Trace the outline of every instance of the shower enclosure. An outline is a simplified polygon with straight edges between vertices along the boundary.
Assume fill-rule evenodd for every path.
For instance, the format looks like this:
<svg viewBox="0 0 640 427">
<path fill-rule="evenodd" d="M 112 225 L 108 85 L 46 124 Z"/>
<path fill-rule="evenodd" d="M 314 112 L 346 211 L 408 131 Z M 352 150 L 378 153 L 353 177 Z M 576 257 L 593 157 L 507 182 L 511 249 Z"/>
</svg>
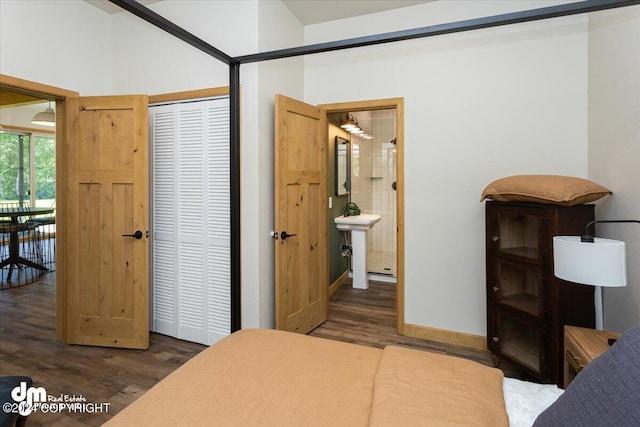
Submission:
<svg viewBox="0 0 640 427">
<path fill-rule="evenodd" d="M 363 111 L 353 112 L 363 130 L 373 138 L 368 140 L 352 133 L 351 200 L 359 205 L 364 213 L 374 213 L 382 216 L 381 221 L 367 233 L 367 245 L 368 249 L 367 262 L 370 275 L 377 280 L 394 282 L 397 275 L 396 260 L 397 235 L 396 208 L 396 192 L 395 188 L 396 176 L 396 117 L 394 109 Z"/>
</svg>

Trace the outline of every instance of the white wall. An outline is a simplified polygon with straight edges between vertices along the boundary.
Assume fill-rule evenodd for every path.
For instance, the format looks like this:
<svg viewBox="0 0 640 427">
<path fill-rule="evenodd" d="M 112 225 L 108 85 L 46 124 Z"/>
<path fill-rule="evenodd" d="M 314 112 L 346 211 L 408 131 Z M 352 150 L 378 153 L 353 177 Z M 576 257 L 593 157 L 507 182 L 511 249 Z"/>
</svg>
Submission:
<svg viewBox="0 0 640 427">
<path fill-rule="evenodd" d="M 305 58 L 305 101 L 314 104 L 392 97 L 405 97 L 405 217 L 406 231 L 405 322 L 413 324 L 486 336 L 484 228 L 484 205 L 479 202 L 480 192 L 491 180 L 511 174 L 553 173 L 586 177 L 587 170 L 587 16 L 570 17 L 311 56 Z M 478 1 L 428 3 L 389 12 L 305 27 L 305 44 L 421 26 L 538 7 L 549 3 L 529 1 Z"/>
<path fill-rule="evenodd" d="M 597 205 L 596 219 L 631 219 L 640 220 L 640 172 L 638 167 L 640 156 L 640 5 L 618 10 L 591 14 L 589 27 L 589 178 L 612 190 L 613 195 L 604 199 Z M 626 288 L 604 289 L 604 328 L 610 330 L 621 331 L 640 324 L 640 224 L 622 224 L 618 225 L 598 224 L 597 236 L 621 240 L 626 242 L 628 284 Z"/>
<path fill-rule="evenodd" d="M 115 93 L 139 93 L 154 94 L 224 86 L 228 85 L 229 70 L 227 65 L 127 12 L 113 14 L 113 85 Z M 154 11 L 225 53 L 232 56 L 256 51 L 258 47 L 257 32 L 257 1 L 234 2 L 230 1 L 163 1 L 148 6 Z"/>
<path fill-rule="evenodd" d="M 81 1 L 39 1 L 1 0 L 0 5 L 0 73 L 91 95 L 109 94 L 111 90 L 111 80 L 112 72 L 110 16 L 85 2 Z"/>
</svg>

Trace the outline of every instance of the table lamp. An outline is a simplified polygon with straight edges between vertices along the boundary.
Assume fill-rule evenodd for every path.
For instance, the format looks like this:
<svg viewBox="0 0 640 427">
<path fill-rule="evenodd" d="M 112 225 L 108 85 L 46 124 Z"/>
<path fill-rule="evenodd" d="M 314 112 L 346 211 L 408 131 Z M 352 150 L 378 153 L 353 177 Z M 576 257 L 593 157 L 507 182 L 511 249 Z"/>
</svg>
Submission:
<svg viewBox="0 0 640 427">
<path fill-rule="evenodd" d="M 596 329 L 603 330 L 602 287 L 622 287 L 627 285 L 625 243 L 621 241 L 601 238 L 596 238 L 589 234 L 589 228 L 598 223 L 627 223 L 631 222 L 640 223 L 638 220 L 603 220 L 588 222 L 585 236 L 554 236 L 553 241 L 554 263 L 554 275 L 560 279 L 576 283 L 595 286 L 594 296 Z"/>
</svg>

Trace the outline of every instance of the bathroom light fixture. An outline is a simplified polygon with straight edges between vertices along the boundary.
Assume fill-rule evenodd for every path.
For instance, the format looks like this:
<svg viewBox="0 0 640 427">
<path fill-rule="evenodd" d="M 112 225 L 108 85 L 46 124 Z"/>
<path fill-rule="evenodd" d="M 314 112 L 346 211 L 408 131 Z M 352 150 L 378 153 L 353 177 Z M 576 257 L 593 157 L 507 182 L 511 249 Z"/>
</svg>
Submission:
<svg viewBox="0 0 640 427">
<path fill-rule="evenodd" d="M 54 127 L 56 123 L 55 114 L 54 110 L 51 107 L 51 101 L 49 101 L 49 106 L 42 112 L 36 114 L 33 118 L 31 122 L 33 124 L 47 126 Z"/>
<path fill-rule="evenodd" d="M 345 130 L 347 130 L 349 132 L 356 135 L 364 133 L 364 132 L 360 126 L 357 119 L 354 117 L 353 116 L 354 126 Z"/>
<path fill-rule="evenodd" d="M 589 228 L 598 223 L 640 223 L 638 220 L 604 220 L 588 222 L 585 236 L 553 236 L 554 275 L 560 279 L 580 284 L 595 286 L 594 299 L 596 329 L 603 330 L 602 287 L 623 287 L 627 285 L 625 243 L 621 241 L 601 238 L 596 238 L 589 234 Z"/>
<path fill-rule="evenodd" d="M 340 117 L 340 127 L 344 129 L 348 132 L 355 135 L 359 136 L 365 139 L 371 139 L 374 137 L 369 137 L 360 126 L 357 119 L 352 115 L 350 113 L 346 113 L 346 115 L 344 118 Z"/>
<path fill-rule="evenodd" d="M 349 131 L 350 133 L 358 135 L 364 133 L 364 132 L 361 128 L 357 127 L 358 128 L 350 129 Z"/>
<path fill-rule="evenodd" d="M 348 130 L 356 127 L 357 122 L 353 116 L 349 113 L 346 113 L 346 115 L 344 119 L 340 118 L 340 127 L 348 131 Z"/>
</svg>

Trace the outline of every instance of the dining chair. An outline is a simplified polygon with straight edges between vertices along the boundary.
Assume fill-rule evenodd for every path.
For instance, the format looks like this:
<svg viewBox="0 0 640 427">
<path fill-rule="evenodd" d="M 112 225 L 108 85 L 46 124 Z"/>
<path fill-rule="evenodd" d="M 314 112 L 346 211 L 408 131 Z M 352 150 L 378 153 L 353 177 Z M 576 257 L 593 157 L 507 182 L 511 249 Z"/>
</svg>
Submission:
<svg viewBox="0 0 640 427">
<path fill-rule="evenodd" d="M 2 212 L 8 213 L 16 210 L 22 207 L 29 207 L 29 202 L 25 201 L 21 203 L 17 202 L 7 202 L 0 204 L 0 217 L 4 219 L 0 223 L 0 261 L 8 260 L 11 256 L 11 249 L 10 247 L 12 235 L 17 238 L 19 247 L 18 252 L 20 256 L 36 263 L 41 263 L 43 258 L 38 245 L 38 236 L 36 232 L 37 226 L 32 221 L 31 215 L 23 215 L 12 221 L 8 216 L 2 217 Z M 26 267 L 19 263 L 10 262 L 2 267 L 0 278 L 0 288 L 5 290 L 7 283 L 10 287 L 15 286 L 21 286 L 37 280 L 38 272 L 34 269 L 30 267 Z M 17 280 L 14 280 L 14 273 L 17 269 Z M 7 217 L 10 221 L 6 221 Z"/>
<path fill-rule="evenodd" d="M 50 271 L 55 270 L 55 259 L 56 239 L 55 228 L 56 224 L 55 207 L 56 204 L 54 200 L 51 206 L 54 210 L 53 214 L 48 214 L 44 216 L 34 216 L 31 220 L 36 226 L 37 242 L 42 259 L 42 264 L 47 265 Z"/>
<path fill-rule="evenodd" d="M 13 203 L 4 202 L 0 204 L 0 260 L 8 259 L 9 253 L 9 242 L 11 230 L 11 218 L 8 216 L 3 216 L 2 213 L 7 211 L 13 207 Z"/>
<path fill-rule="evenodd" d="M 40 251 L 39 238 L 37 231 L 38 225 L 34 221 L 34 216 L 30 214 L 18 217 L 18 232 L 20 236 L 21 248 L 20 253 L 26 258 L 36 262 L 41 262 L 43 257 Z M 15 204 L 17 208 L 31 208 L 30 200 L 24 200 L 21 202 L 16 202 Z"/>
<path fill-rule="evenodd" d="M 0 261 L 7 259 L 9 256 L 10 232 L 11 234 L 10 224 L 10 220 L 6 221 L 2 218 L 0 218 Z M 0 277 L 0 288 L 6 280 L 4 280 L 4 271 L 8 270 L 8 266 L 4 266 L 0 271 L 0 273 L 3 273 Z"/>
</svg>

